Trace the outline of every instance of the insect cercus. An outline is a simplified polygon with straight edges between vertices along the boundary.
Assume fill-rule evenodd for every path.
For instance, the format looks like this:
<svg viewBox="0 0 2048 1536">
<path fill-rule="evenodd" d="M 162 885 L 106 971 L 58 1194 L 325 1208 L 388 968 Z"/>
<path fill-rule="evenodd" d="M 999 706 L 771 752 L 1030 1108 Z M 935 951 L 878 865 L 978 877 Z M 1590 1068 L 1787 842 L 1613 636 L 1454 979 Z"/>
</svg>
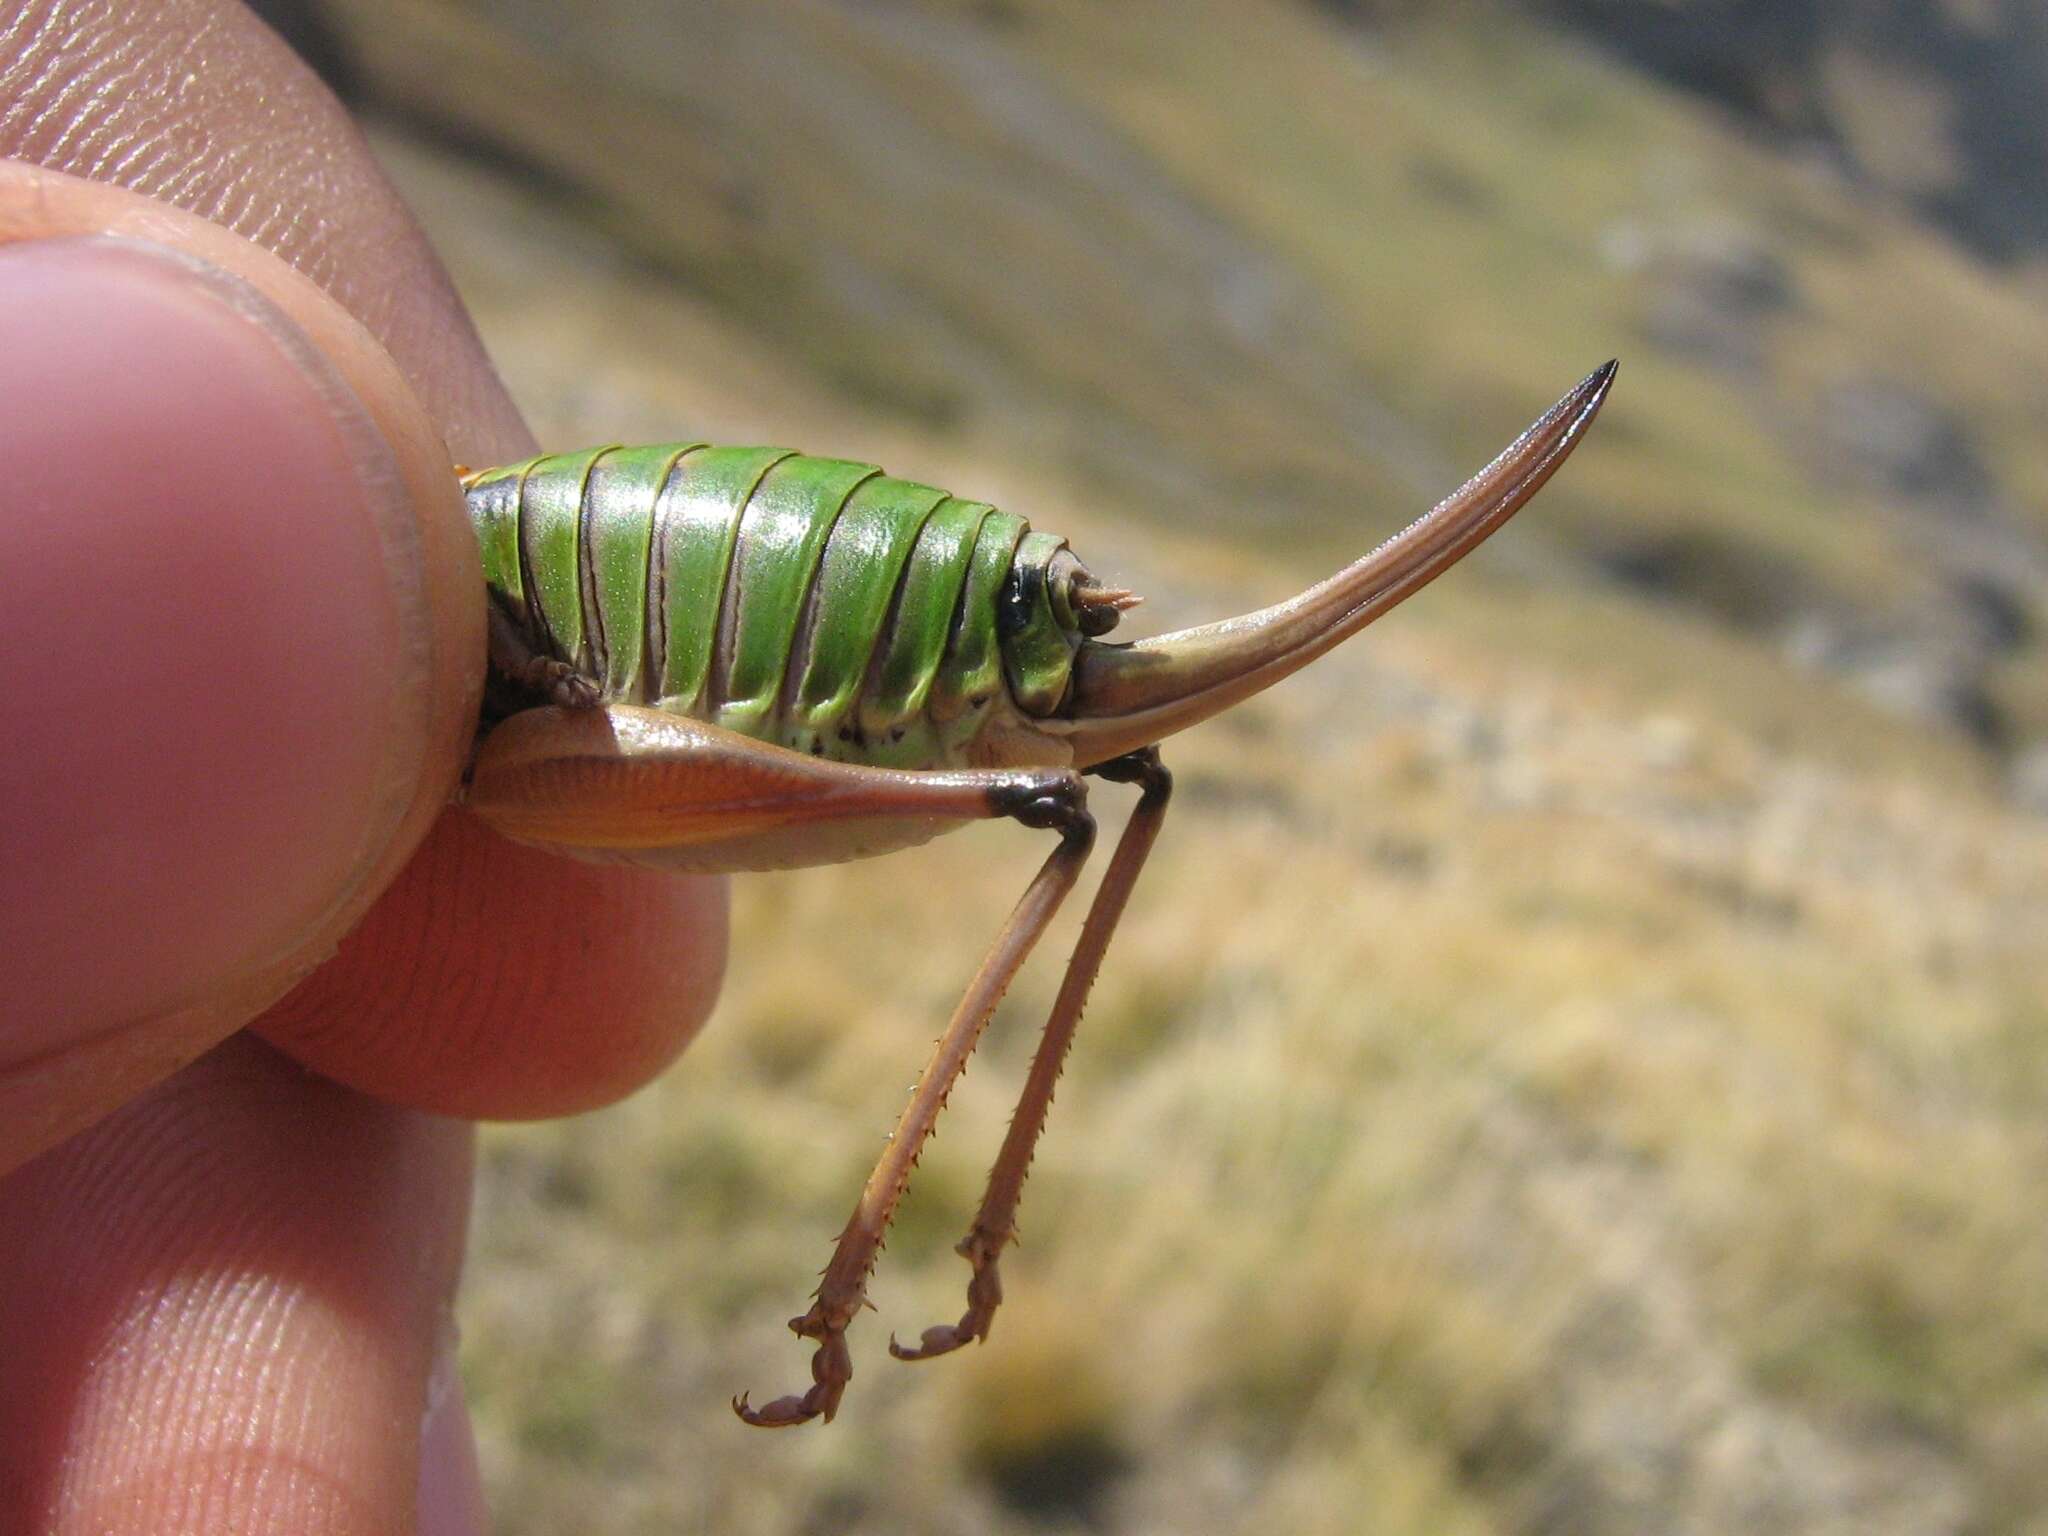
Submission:
<svg viewBox="0 0 2048 1536">
<path fill-rule="evenodd" d="M 1137 785 L 1141 797 L 1092 902 L 974 1222 L 958 1249 L 973 1266 L 965 1314 L 892 1354 L 925 1359 L 986 1337 L 1001 1295 L 998 1267 L 1059 1070 L 1108 942 L 1160 827 L 1172 786 L 1156 744 L 1304 667 L 1455 563 L 1529 501 L 1579 442 L 1616 377 L 1611 361 L 1581 382 L 1473 479 L 1391 539 L 1299 596 L 1256 613 L 1127 645 L 1103 641 L 1134 594 L 1096 579 L 1062 541 L 1001 510 L 859 464 L 766 448 L 606 447 L 463 475 L 491 598 L 491 678 L 483 732 L 464 792 L 469 807 L 505 836 L 557 850 L 681 871 L 750 871 L 829 863 L 902 849 L 977 819 L 1012 818 L 1058 838 L 969 983 L 857 1203 L 810 1308 L 790 1326 L 817 1345 L 808 1391 L 736 1410 L 747 1423 L 778 1427 L 833 1416 L 852 1373 L 845 1335 L 916 1157 L 995 1005 L 1078 877 L 1095 840 L 1083 776 Z"/>
</svg>

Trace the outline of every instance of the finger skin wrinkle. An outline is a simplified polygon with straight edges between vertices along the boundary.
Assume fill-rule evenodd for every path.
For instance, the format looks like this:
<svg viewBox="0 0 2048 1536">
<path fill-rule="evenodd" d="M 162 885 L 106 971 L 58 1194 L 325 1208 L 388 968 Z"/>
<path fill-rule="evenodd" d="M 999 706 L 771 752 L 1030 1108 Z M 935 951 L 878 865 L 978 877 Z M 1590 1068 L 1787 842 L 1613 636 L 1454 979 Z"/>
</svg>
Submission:
<svg viewBox="0 0 2048 1536">
<path fill-rule="evenodd" d="M 279 1530 L 336 1536 L 400 1530 L 417 1480 L 417 1436 L 433 1342 L 446 1331 L 446 1297 L 461 1253 L 467 1141 L 453 1125 L 374 1105 L 299 1070 L 259 1045 L 243 1039 L 84 1136 L 0 1181 L 0 1227 L 23 1242 L 0 1260 L 0 1355 L 10 1389 L 0 1396 L 0 1536 Z"/>
<path fill-rule="evenodd" d="M 341 302 L 389 349 L 460 457 L 479 463 L 516 455 L 528 441 L 438 260 L 410 214 L 377 170 L 359 132 L 330 92 L 252 14 L 224 0 L 167 0 L 141 11 L 122 0 L 31 0 L 0 21 L 0 154 L 128 188 L 189 210 L 277 253 Z"/>
<path fill-rule="evenodd" d="M 76 1423 L 76 1444 L 109 1449 L 63 1466 L 45 1506 L 59 1528 L 201 1530 L 260 1525 L 290 1516 L 320 1530 L 376 1530 L 371 1504 L 330 1472 L 337 1448 L 314 1404 L 347 1375 L 339 1339 L 309 1312 L 303 1297 L 259 1275 L 223 1275 L 196 1282 L 175 1280 L 155 1297 L 137 1294 L 85 1371 L 97 1382 Z M 147 1446 L 135 1444 L 137 1420 L 149 1425 Z M 136 1380 L 144 1360 L 155 1381 Z M 199 1326 L 180 1337 L 190 1319 Z"/>
<path fill-rule="evenodd" d="M 261 222 L 253 219 L 248 190 L 257 146 L 297 184 L 331 197 L 336 191 L 305 134 L 289 126 L 308 114 L 317 119 L 330 104 L 287 79 L 280 90 L 251 95 L 241 57 L 250 50 L 226 33 L 217 14 L 188 4 L 164 5 L 148 33 L 124 33 L 106 0 L 47 0 L 24 26 L 23 53 L 0 80 L 11 107 L 5 125 L 23 135 L 9 150 L 46 166 L 156 195 L 264 244 Z M 235 140 L 211 131 L 214 116 L 228 113 L 257 130 L 249 139 Z M 32 82 L 24 89 L 8 76 L 23 65 Z"/>
</svg>

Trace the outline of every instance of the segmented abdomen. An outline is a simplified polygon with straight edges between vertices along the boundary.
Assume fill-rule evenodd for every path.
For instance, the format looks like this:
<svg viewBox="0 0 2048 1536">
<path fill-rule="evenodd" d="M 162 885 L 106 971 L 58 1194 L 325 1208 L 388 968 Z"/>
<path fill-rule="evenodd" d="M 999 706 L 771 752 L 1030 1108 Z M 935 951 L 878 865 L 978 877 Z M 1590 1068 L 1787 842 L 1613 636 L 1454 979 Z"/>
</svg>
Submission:
<svg viewBox="0 0 2048 1536">
<path fill-rule="evenodd" d="M 997 599 L 1026 525 L 1021 518 L 859 464 L 772 449 L 675 444 L 552 455 L 471 475 L 463 481 L 492 596 L 537 653 L 562 660 L 599 683 L 606 700 L 653 705 L 799 750 L 847 760 L 908 767 L 957 765 L 1005 683 L 996 625 Z"/>
</svg>

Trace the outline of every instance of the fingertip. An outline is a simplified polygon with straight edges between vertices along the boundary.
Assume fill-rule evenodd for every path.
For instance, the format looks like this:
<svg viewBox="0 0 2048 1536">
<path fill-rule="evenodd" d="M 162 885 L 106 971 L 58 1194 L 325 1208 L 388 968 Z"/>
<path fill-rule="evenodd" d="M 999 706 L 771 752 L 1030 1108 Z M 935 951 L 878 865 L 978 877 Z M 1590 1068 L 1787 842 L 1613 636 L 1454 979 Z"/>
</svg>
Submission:
<svg viewBox="0 0 2048 1536">
<path fill-rule="evenodd" d="M 0 770 L 10 856 L 0 868 L 0 906 L 11 918 L 0 987 L 10 999 L 10 1048 L 31 1051 L 184 1004 L 229 979 L 273 965 L 363 882 L 404 819 L 426 767 L 425 614 L 403 485 L 384 441 L 357 400 L 289 320 L 237 279 L 160 247 L 121 241 L 50 240 L 0 247 L 0 461 L 9 464 L 7 512 L 0 516 L 0 568 L 14 572 L 2 670 L 27 684 Z"/>
<path fill-rule="evenodd" d="M 0 1168 L 79 1127 L 270 1003 L 324 954 L 405 856 L 445 801 L 473 725 L 483 627 L 472 545 L 439 440 L 394 368 L 344 312 L 270 256 L 172 210 L 156 209 L 148 240 L 103 237 L 146 199 L 0 162 L 0 452 L 10 483 L 0 514 L 0 565 L 9 595 L 0 656 L 14 706 L 0 768 L 0 901 L 10 939 L 1 949 L 0 1103 L 30 1097 L 36 1113 L 0 1123 Z M 118 1072 L 71 1070 L 85 1060 L 117 1062 Z"/>
</svg>

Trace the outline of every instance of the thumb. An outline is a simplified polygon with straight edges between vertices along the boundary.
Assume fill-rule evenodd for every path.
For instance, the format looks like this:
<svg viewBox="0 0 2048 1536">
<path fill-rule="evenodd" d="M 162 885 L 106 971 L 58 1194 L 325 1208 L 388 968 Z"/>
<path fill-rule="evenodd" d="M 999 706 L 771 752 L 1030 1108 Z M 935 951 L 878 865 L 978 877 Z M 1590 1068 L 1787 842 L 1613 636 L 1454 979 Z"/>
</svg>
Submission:
<svg viewBox="0 0 2048 1536">
<path fill-rule="evenodd" d="M 0 756 L 0 993 L 0 1169 L 90 1122 L 246 1020 L 326 955 L 415 844 L 453 785 L 481 671 L 481 600 L 445 522 L 460 516 L 444 455 L 397 374 L 333 352 L 371 344 L 328 315 L 302 325 L 307 306 L 332 305 L 279 266 L 259 282 L 155 242 L 73 235 L 0 245 L 0 437 L 0 668 L 12 706 Z"/>
</svg>

